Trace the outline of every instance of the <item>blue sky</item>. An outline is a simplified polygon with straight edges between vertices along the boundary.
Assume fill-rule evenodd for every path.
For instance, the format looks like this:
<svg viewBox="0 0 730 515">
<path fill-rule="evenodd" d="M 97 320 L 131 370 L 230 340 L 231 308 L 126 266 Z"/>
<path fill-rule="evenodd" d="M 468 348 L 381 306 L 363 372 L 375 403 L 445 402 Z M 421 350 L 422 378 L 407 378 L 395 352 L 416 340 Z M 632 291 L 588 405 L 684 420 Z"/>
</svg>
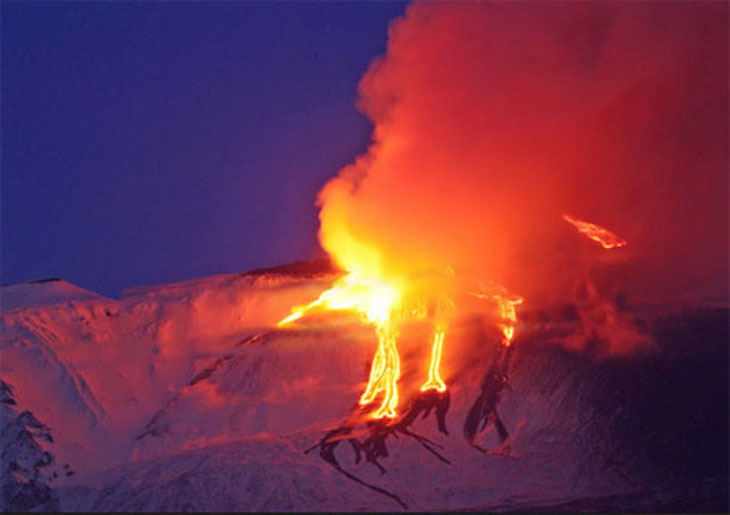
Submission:
<svg viewBox="0 0 730 515">
<path fill-rule="evenodd" d="M 2 283 L 10 283 L 53 276 L 111 296 L 128 286 L 159 283 L 218 273 L 234 272 L 317 256 L 315 196 L 323 183 L 368 146 L 371 124 L 355 107 L 358 81 L 373 58 L 385 52 L 388 22 L 404 12 L 404 3 L 2 3 Z"/>
</svg>

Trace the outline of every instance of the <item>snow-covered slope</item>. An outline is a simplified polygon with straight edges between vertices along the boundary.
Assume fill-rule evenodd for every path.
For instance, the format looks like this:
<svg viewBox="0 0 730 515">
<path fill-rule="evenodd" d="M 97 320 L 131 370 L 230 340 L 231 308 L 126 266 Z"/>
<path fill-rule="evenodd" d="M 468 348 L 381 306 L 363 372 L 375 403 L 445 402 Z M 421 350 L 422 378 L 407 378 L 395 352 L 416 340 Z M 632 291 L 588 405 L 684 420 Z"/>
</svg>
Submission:
<svg viewBox="0 0 730 515">
<path fill-rule="evenodd" d="M 100 468 L 128 460 L 132 450 L 132 436 L 195 375 L 196 368 L 227 353 L 241 339 L 271 325 L 288 312 L 288 306 L 305 301 L 323 289 L 325 284 L 317 278 L 294 284 L 284 276 L 231 275 L 214 277 L 188 284 L 163 286 L 126 296 L 119 300 L 95 298 L 69 300 L 51 305 L 3 310 L 0 322 L 0 347 L 3 356 L 0 372 L 15 387 L 20 403 L 33 407 L 33 412 L 58 430 L 58 452 L 66 461 L 73 461 L 79 470 L 92 473 Z"/>
<path fill-rule="evenodd" d="M 57 278 L 49 278 L 4 286 L 0 287 L 0 305 L 3 310 L 8 310 L 26 307 L 37 307 L 51 305 L 65 302 L 98 299 L 102 299 L 100 295 L 84 289 Z"/>
<path fill-rule="evenodd" d="M 727 356 L 727 309 L 704 310 L 669 318 L 645 313 L 638 320 L 639 332 L 617 323 L 622 341 L 651 333 L 656 344 L 644 353 L 606 355 L 605 327 L 590 329 L 569 309 L 539 312 L 526 310 L 509 371 L 509 387 L 497 408 L 511 436 L 509 455 L 481 453 L 470 447 L 462 434 L 468 413 L 479 393 L 482 380 L 498 352 L 498 333 L 490 319 L 468 319 L 452 330 L 443 363 L 451 400 L 446 419 L 449 435 L 438 432 L 434 414 L 414 422 L 410 429 L 434 442 L 442 460 L 404 432 L 384 439 L 389 455 L 380 459 L 385 475 L 373 463 L 356 462 L 353 450 L 345 440 L 334 449 L 342 472 L 311 448 L 330 430 L 352 421 L 376 343 L 371 329 L 345 315 L 284 330 L 273 327 L 293 306 L 309 301 L 332 282 L 334 275 L 324 270 L 306 274 L 306 268 L 212 277 L 170 285 L 132 289 L 119 300 L 96 298 L 3 310 L 0 378 L 13 385 L 16 399 L 53 430 L 55 463 L 69 464 L 76 474 L 60 474 L 53 486 L 64 510 L 393 510 L 406 506 L 420 510 L 548 506 L 591 499 L 600 506 L 665 506 L 682 499 L 690 505 L 703 505 L 727 494 L 727 365 L 717 359 Z M 403 410 L 408 410 L 409 386 L 422 381 L 418 347 L 408 344 L 419 336 L 403 334 Z M 374 428 L 357 422 L 352 433 L 363 441 Z M 494 430 L 477 436 L 487 448 L 498 444 Z M 377 492 L 350 479 L 343 471 L 385 492 Z"/>
</svg>

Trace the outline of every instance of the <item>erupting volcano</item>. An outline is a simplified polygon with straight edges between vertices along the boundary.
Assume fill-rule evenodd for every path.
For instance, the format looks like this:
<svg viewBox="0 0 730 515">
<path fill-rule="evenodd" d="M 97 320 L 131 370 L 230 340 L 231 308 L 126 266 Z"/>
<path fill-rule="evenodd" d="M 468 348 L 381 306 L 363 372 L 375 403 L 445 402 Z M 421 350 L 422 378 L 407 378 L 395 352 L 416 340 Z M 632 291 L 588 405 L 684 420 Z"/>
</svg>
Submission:
<svg viewBox="0 0 730 515">
<path fill-rule="evenodd" d="M 384 470 L 377 460 L 388 455 L 384 445 L 387 435 L 399 431 L 418 440 L 442 461 L 451 463 L 433 448 L 435 443 L 407 429 L 422 410 L 425 418 L 435 406 L 440 432 L 447 434 L 445 419 L 450 400 L 447 386 L 440 373 L 444 343 L 450 321 L 459 315 L 459 306 L 452 297 L 469 295 L 484 301 L 498 312 L 497 325 L 502 335 L 501 349 L 484 377 L 481 392 L 465 420 L 464 435 L 471 446 L 483 452 L 509 453 L 509 432 L 496 411 L 500 395 L 508 380 L 509 361 L 518 320 L 517 309 L 525 300 L 500 285 L 480 286 L 479 293 L 455 290 L 456 272 L 448 266 L 437 282 L 434 274 L 383 276 L 383 265 L 377 248 L 357 242 L 347 233 L 345 238 L 328 240 L 333 249 L 333 260 L 340 263 L 345 272 L 333 285 L 308 304 L 293 308 L 291 314 L 279 321 L 277 327 L 286 328 L 315 311 L 351 311 L 367 324 L 372 325 L 377 339 L 377 347 L 372 362 L 367 385 L 358 402 L 360 410 L 368 410 L 368 416 L 376 421 L 370 428 L 370 436 L 363 443 L 351 436 L 354 427 L 352 415 L 342 426 L 327 433 L 318 445 L 322 458 L 348 477 L 376 491 L 392 497 L 402 506 L 407 507 L 397 496 L 366 483 L 342 469 L 334 454 L 338 442 L 345 438 L 351 442 L 358 456 L 363 449 L 368 460 Z M 399 326 L 425 321 L 433 333 L 426 381 L 412 395 L 407 413 L 399 415 L 399 400 L 398 383 L 401 377 L 401 357 L 398 350 Z M 564 215 L 564 219 L 576 227 L 580 233 L 609 249 L 626 246 L 626 242 L 603 227 Z M 476 433 L 490 422 L 498 429 L 500 446 L 494 452 L 475 443 Z M 377 402 L 377 408 L 373 410 L 371 405 Z M 368 261 L 358 261 L 366 256 Z"/>
<path fill-rule="evenodd" d="M 3 286 L 0 391 L 2 412 L 3 496 L 7 510 L 151 511 L 448 510 L 727 510 L 728 190 L 727 3 L 557 3 L 416 1 L 388 26 L 387 47 L 359 79 L 357 106 L 371 124 L 372 137 L 316 181 L 300 173 L 298 157 L 307 145 L 326 155 L 330 142 L 313 137 L 301 143 L 274 122 L 240 134 L 260 132 L 272 141 L 271 154 L 293 153 L 301 183 L 270 173 L 282 199 L 301 195 L 305 178 L 310 190 L 312 260 L 128 290 L 114 300 L 55 278 Z M 291 227 L 289 234 L 265 228 L 243 246 L 250 253 L 268 238 L 279 244 L 308 229 L 291 222 L 284 200 L 269 210 Z M 262 81 L 267 75 L 235 51 L 225 61 L 246 64 L 238 79 Z M 305 115 L 335 132 L 341 128 L 321 106 Z M 284 71 L 287 96 L 308 89 L 294 79 L 296 65 Z M 204 158 L 205 170 L 236 168 L 226 159 Z M 194 220 L 205 210 L 193 202 L 184 215 Z"/>
<path fill-rule="evenodd" d="M 454 397 L 450 383 L 466 364 L 466 344 L 460 331 L 469 315 L 488 320 L 501 332 L 501 341 L 483 376 L 481 389 L 464 420 L 464 435 L 470 446 L 485 452 L 510 453 L 510 432 L 498 413 L 501 396 L 509 384 L 510 362 L 519 325 L 518 308 L 573 301 L 582 289 L 596 306 L 579 308 L 588 334 L 582 344 L 586 348 L 600 325 L 610 353 L 639 354 L 652 348 L 651 338 L 616 308 L 608 292 L 650 293 L 615 272 L 596 287 L 595 270 L 603 262 L 636 262 L 677 253 L 677 248 L 646 229 L 651 224 L 682 226 L 680 218 L 696 210 L 648 195 L 643 201 L 635 198 L 645 192 L 638 166 L 658 169 L 650 174 L 668 191 L 677 191 L 683 172 L 662 154 L 664 136 L 660 124 L 684 102 L 695 105 L 677 78 L 695 58 L 694 50 L 674 47 L 675 30 L 687 35 L 707 21 L 701 15 L 689 25 L 669 9 L 662 12 L 661 29 L 647 25 L 654 11 L 643 6 L 542 6 L 537 18 L 525 6 L 416 4 L 391 29 L 387 56 L 374 63 L 360 84 L 360 106 L 375 124 L 371 148 L 326 185 L 319 194 L 320 243 L 343 274 L 315 300 L 295 308 L 277 324 L 281 328 L 295 327 L 316 312 L 350 311 L 373 330 L 376 342 L 368 379 L 354 412 L 319 443 L 322 457 L 343 472 L 333 452 L 338 442 L 348 438 L 358 454 L 364 448 L 370 463 L 388 455 L 384 438 L 399 431 L 415 437 L 440 458 L 432 443 L 408 431 L 416 412 L 438 408 L 440 432 L 446 433 L 445 414 Z M 492 424 L 498 431 L 498 446 L 491 450 L 478 443 L 478 433 Z M 359 418 L 370 425 L 369 436 L 363 443 L 352 436 Z M 600 245 L 608 257 L 580 246 L 580 235 Z M 709 251 L 697 259 L 719 272 L 723 267 Z M 578 232 L 571 237 L 560 230 L 561 219 Z M 661 274 L 662 265 L 655 261 L 643 274 Z M 662 55 L 664 48 L 675 48 L 679 63 Z M 613 227 L 640 242 L 635 246 L 613 232 Z M 612 230 L 584 218 L 582 214 L 609 222 Z M 656 122 L 637 115 L 652 109 Z M 418 324 L 426 327 L 415 336 L 408 336 Z"/>
</svg>

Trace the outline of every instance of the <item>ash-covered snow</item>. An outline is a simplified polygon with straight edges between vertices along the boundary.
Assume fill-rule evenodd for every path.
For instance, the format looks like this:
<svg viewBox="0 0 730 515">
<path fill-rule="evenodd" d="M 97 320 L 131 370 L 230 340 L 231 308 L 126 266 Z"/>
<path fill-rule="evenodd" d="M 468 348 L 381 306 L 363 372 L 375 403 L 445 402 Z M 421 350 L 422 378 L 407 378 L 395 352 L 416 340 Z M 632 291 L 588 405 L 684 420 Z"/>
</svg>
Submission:
<svg viewBox="0 0 730 515">
<path fill-rule="evenodd" d="M 303 324 L 294 329 L 277 330 L 274 325 L 296 305 L 308 302 L 330 285 L 335 275 L 324 270 L 312 275 L 284 270 L 243 275 L 224 275 L 167 285 L 132 289 L 118 300 L 92 296 L 2 309 L 0 378 L 13 386 L 14 400 L 51 430 L 53 442 L 36 442 L 52 446 L 53 463 L 45 469 L 57 477 L 46 483 L 63 510 L 111 511 L 340 510 L 400 510 L 398 503 L 348 479 L 319 457 L 316 450 L 303 454 L 354 410 L 366 379 L 375 344 L 373 330 L 345 316 L 323 323 Z M 385 475 L 369 463 L 356 464 L 349 444 L 339 445 L 335 454 L 345 470 L 396 495 L 412 509 L 520 509 L 550 506 L 591 506 L 617 509 L 678 505 L 714 507 L 727 493 L 727 309 L 715 309 L 665 317 L 645 313 L 637 324 L 656 339 L 655 348 L 635 355 L 601 356 L 600 341 L 576 351 L 575 338 L 601 340 L 603 329 L 591 333 L 574 317 L 530 313 L 526 305 L 510 369 L 510 385 L 497 409 L 512 436 L 510 455 L 481 454 L 467 444 L 462 435 L 466 414 L 479 392 L 481 378 L 492 360 L 499 336 L 463 328 L 453 336 L 474 345 L 445 347 L 444 363 L 459 363 L 459 367 L 445 367 L 452 402 L 447 417 L 449 437 L 438 432 L 433 416 L 415 422 L 411 429 L 443 446 L 441 452 L 452 464 L 441 462 L 413 439 L 388 437 Z M 403 382 L 421 381 L 420 372 L 404 366 Z M 17 424 L 15 415 L 3 418 L 3 436 Z M 497 443 L 494 431 L 479 436 L 488 447 Z M 634 333 L 622 329 L 620 338 L 634 338 Z"/>
</svg>

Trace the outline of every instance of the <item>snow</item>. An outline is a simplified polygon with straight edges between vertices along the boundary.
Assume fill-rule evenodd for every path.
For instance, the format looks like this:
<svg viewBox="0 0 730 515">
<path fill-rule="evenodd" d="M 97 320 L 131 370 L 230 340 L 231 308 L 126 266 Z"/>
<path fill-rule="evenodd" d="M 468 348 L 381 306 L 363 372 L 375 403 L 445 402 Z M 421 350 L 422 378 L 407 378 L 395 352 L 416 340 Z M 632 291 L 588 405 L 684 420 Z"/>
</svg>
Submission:
<svg viewBox="0 0 730 515">
<path fill-rule="evenodd" d="M 104 298 L 97 294 L 59 279 L 53 278 L 8 285 L 0 287 L 0 305 L 4 311 L 20 308 L 46 306 L 66 302 Z"/>
<path fill-rule="evenodd" d="M 289 313 L 290 307 L 310 301 L 331 284 L 335 275 L 324 272 L 311 275 L 278 273 L 232 274 L 129 290 L 119 299 L 106 299 L 61 282 L 53 286 L 54 300 L 39 284 L 9 286 L 18 299 L 24 289 L 25 304 L 3 305 L 0 335 L 0 378 L 13 386 L 16 402 L 51 429 L 53 462 L 47 474 L 57 474 L 53 486 L 64 510 L 115 511 L 119 510 L 194 511 L 397 510 L 401 507 L 392 499 L 352 482 L 313 452 L 304 452 L 355 412 L 375 346 L 374 331 L 351 317 L 340 315 L 278 330 L 274 323 Z M 447 418 L 449 437 L 438 432 L 434 415 L 414 423 L 412 430 L 440 444 L 450 464 L 438 460 L 411 437 L 387 438 L 390 455 L 382 461 L 386 475 L 367 462 L 357 464 L 347 442 L 334 452 L 344 469 L 362 480 L 395 494 L 412 509 L 430 510 L 553 505 L 578 499 L 634 495 L 655 478 L 655 463 L 640 460 L 634 447 L 622 448 L 637 435 L 625 435 L 625 417 L 647 409 L 627 386 L 626 370 L 641 370 L 640 359 L 654 359 L 654 370 L 663 370 L 652 354 L 593 359 L 576 347 L 576 340 L 592 337 L 584 325 L 539 322 L 540 316 L 526 312 L 510 371 L 510 388 L 503 397 L 498 410 L 512 437 L 510 456 L 481 454 L 467 444 L 461 433 L 467 412 L 478 394 L 482 377 L 493 357 L 500 335 L 489 319 L 466 321 L 454 328 L 444 352 L 445 373 L 452 399 Z M 402 379 L 403 405 L 422 379 L 418 328 L 399 342 L 405 359 Z M 620 341 L 640 337 L 619 317 Z M 489 448 L 498 444 L 493 430 L 479 436 Z M 360 422 L 355 433 L 367 437 L 367 427 Z M 605 325 L 592 333 L 608 339 Z"/>
<path fill-rule="evenodd" d="M 75 288 L 67 289 L 75 300 L 3 311 L 1 315 L 0 346 L 3 356 L 0 372 L 16 389 L 21 402 L 30 406 L 41 419 L 49 421 L 59 434 L 59 455 L 76 462 L 79 469 L 94 473 L 99 468 L 127 461 L 132 451 L 131 435 L 147 422 L 154 413 L 190 380 L 196 361 L 222 355 L 243 338 L 272 324 L 288 312 L 288 306 L 302 302 L 325 287 L 316 280 L 290 285 L 281 277 L 244 277 L 231 275 L 200 281 L 191 287 L 163 286 L 117 300 L 92 297 L 78 300 Z"/>
</svg>

